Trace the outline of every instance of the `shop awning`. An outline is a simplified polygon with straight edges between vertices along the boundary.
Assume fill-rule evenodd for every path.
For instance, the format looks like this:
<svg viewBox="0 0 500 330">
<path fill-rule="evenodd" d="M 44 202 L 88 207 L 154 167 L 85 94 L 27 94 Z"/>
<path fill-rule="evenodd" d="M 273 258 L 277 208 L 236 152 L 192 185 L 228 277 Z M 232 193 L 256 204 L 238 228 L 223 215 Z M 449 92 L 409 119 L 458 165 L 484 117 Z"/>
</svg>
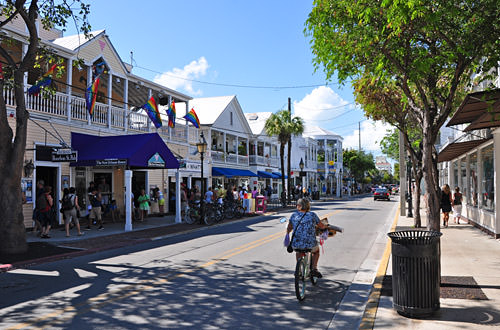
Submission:
<svg viewBox="0 0 500 330">
<path fill-rule="evenodd" d="M 259 178 L 279 179 L 280 177 L 273 173 L 264 171 L 257 171 L 257 174 Z"/>
<path fill-rule="evenodd" d="M 438 162 L 450 161 L 466 153 L 472 149 L 476 147 L 489 140 L 490 139 L 480 139 L 482 140 L 477 140 L 462 142 L 452 143 L 446 146 L 438 155 Z"/>
<path fill-rule="evenodd" d="M 97 136 L 78 133 L 71 133 L 71 145 L 72 149 L 78 151 L 78 161 L 70 164 L 72 166 L 108 166 L 123 165 L 132 168 L 142 169 L 153 168 L 163 168 L 172 169 L 179 168 L 179 163 L 162 139 L 157 133 L 128 135 L 110 136 Z"/>
<path fill-rule="evenodd" d="M 258 175 L 248 170 L 239 169 L 227 168 L 216 167 L 212 167 L 212 176 L 223 176 L 228 178 L 237 177 L 257 177 Z"/>
<path fill-rule="evenodd" d="M 470 123 L 470 125 L 463 131 L 468 131 L 476 129 L 496 127 L 500 126 L 500 122 L 498 119 L 498 114 L 500 111 L 500 89 L 495 90 L 476 92 L 467 95 L 453 116 L 447 124 L 448 127 L 461 124 Z"/>
<path fill-rule="evenodd" d="M 273 174 L 277 176 L 277 178 L 281 179 L 282 176 L 280 172 L 272 172 Z M 285 177 L 286 180 L 288 178 L 286 174 Z"/>
</svg>

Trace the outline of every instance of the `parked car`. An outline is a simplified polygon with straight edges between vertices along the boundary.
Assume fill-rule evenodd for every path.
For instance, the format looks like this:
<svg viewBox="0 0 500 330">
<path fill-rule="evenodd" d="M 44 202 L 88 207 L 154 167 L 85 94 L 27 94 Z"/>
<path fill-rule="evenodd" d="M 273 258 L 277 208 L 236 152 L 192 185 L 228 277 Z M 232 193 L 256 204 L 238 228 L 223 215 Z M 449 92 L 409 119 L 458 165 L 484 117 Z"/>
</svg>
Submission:
<svg viewBox="0 0 500 330">
<path fill-rule="evenodd" d="M 385 188 L 377 188 L 374 192 L 373 194 L 374 200 L 383 199 L 390 200 L 390 195 L 389 191 Z"/>
</svg>

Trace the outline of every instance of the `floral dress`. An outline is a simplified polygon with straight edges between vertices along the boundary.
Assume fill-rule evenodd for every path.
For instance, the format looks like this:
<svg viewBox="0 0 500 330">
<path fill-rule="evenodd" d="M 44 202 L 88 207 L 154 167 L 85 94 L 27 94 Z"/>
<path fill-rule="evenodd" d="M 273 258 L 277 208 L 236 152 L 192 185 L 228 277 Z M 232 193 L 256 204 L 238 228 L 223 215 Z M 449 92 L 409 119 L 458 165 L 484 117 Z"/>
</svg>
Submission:
<svg viewBox="0 0 500 330">
<path fill-rule="evenodd" d="M 304 213 L 297 211 L 290 217 L 290 222 L 292 223 L 294 232 L 296 231 L 295 235 L 292 242 L 292 248 L 297 249 L 312 249 L 318 244 L 316 238 L 316 227 L 320 220 L 318 216 L 313 212 L 308 212 Z"/>
</svg>

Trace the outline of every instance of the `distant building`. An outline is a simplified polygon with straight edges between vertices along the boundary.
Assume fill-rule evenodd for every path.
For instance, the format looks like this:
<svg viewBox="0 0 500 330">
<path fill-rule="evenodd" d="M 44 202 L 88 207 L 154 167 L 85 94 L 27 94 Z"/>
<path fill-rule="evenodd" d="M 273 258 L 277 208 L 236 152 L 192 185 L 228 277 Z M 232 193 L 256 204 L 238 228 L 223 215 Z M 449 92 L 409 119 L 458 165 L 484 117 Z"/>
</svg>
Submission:
<svg viewBox="0 0 500 330">
<path fill-rule="evenodd" d="M 384 156 L 377 156 L 375 166 L 377 170 L 381 171 L 385 171 L 389 173 L 392 173 L 392 167 L 390 163 L 388 162 L 386 157 Z"/>
</svg>

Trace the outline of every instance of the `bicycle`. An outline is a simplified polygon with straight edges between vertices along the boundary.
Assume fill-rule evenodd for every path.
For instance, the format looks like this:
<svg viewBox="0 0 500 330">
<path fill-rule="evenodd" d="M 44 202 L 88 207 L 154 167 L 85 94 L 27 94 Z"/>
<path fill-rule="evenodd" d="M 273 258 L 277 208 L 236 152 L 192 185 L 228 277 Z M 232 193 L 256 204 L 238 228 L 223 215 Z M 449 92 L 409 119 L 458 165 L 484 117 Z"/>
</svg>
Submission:
<svg viewBox="0 0 500 330">
<path fill-rule="evenodd" d="M 304 301 L 306 294 L 306 283 L 309 279 L 313 285 L 316 285 L 318 281 L 317 277 L 312 275 L 312 263 L 311 261 L 312 257 L 311 253 L 311 249 L 295 249 L 294 251 L 300 256 L 297 260 L 296 267 L 294 275 L 295 279 L 295 290 L 296 296 L 299 301 Z"/>
</svg>

